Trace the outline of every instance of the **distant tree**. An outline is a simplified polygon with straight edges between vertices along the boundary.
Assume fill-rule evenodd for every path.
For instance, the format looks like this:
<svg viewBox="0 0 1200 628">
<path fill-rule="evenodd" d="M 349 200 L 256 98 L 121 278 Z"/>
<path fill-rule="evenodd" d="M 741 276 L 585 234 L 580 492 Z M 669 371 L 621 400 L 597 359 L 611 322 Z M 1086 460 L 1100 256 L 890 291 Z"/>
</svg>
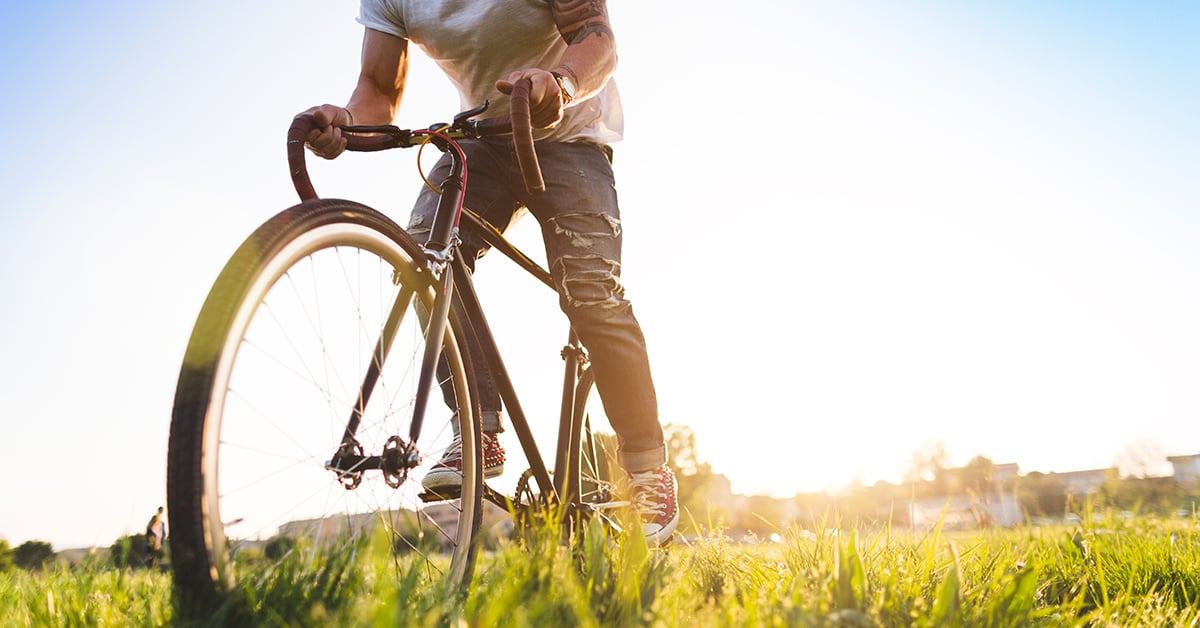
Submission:
<svg viewBox="0 0 1200 628">
<path fill-rule="evenodd" d="M 907 471 L 905 475 L 905 481 L 914 487 L 915 491 L 921 495 L 944 495 L 948 493 L 950 488 L 949 476 L 946 472 L 950 456 L 946 444 L 940 441 L 928 441 L 920 446 L 913 454 Z"/>
<path fill-rule="evenodd" d="M 908 518 L 909 505 L 912 498 L 912 486 L 892 484 L 882 480 L 869 487 L 861 488 L 861 494 L 873 508 L 870 512 L 871 517 L 878 521 L 889 520 L 897 523 L 900 516 L 905 523 Z M 859 507 L 866 514 L 866 509 Z"/>
<path fill-rule="evenodd" d="M 711 466 L 700 459 L 694 433 L 690 427 L 682 425 L 670 424 L 663 427 L 665 441 L 670 457 L 669 463 L 677 475 L 699 475 L 711 473 Z"/>
<path fill-rule="evenodd" d="M 1060 478 L 1053 474 L 1046 474 L 1034 471 L 1021 478 L 1018 489 L 1019 501 L 1023 510 L 1032 516 L 1061 516 L 1066 512 L 1067 502 L 1067 496 L 1065 487 Z"/>
<path fill-rule="evenodd" d="M 19 567 L 29 570 L 38 570 L 54 559 L 55 554 L 50 543 L 42 541 L 32 540 L 23 543 L 13 550 L 13 562 Z"/>
<path fill-rule="evenodd" d="M 109 558 L 113 566 L 120 568 L 125 567 L 134 568 L 147 566 L 147 542 L 144 534 L 134 534 L 121 537 L 110 546 Z"/>
<path fill-rule="evenodd" d="M 265 556 L 273 560 L 277 560 L 281 559 L 293 550 L 297 544 L 294 538 L 286 536 L 277 536 L 268 541 L 264 549 Z"/>
<path fill-rule="evenodd" d="M 1169 514 L 1178 508 L 1183 492 L 1171 477 L 1153 477 L 1147 478 L 1125 477 L 1107 482 L 1102 489 L 1105 505 L 1118 509 L 1135 511 L 1143 513 Z"/>
<path fill-rule="evenodd" d="M 679 505 L 695 514 L 707 513 L 707 503 L 702 503 L 714 477 L 710 465 L 699 458 L 695 436 L 689 427 L 671 424 L 664 427 L 664 439 L 669 455 L 668 462 L 676 476 Z M 598 474 L 602 480 L 613 482 L 612 469 L 619 469 L 617 458 L 618 440 L 614 434 L 603 432 L 594 432 L 593 437 L 597 453 L 607 459 L 599 464 Z"/>
<path fill-rule="evenodd" d="M 994 463 L 988 458 L 978 454 L 968 462 L 961 473 L 962 488 L 972 495 L 985 495 L 991 493 L 993 489 L 993 477 Z"/>
<path fill-rule="evenodd" d="M 694 432 L 688 426 L 669 424 L 664 427 L 664 438 L 669 456 L 668 464 L 672 467 L 677 479 L 678 501 L 680 506 L 697 516 L 708 515 L 709 509 L 707 494 L 713 484 L 714 476 L 711 465 L 700 458 Z"/>
<path fill-rule="evenodd" d="M 6 539 L 0 539 L 0 574 L 11 571 L 14 567 L 13 552 Z"/>
</svg>

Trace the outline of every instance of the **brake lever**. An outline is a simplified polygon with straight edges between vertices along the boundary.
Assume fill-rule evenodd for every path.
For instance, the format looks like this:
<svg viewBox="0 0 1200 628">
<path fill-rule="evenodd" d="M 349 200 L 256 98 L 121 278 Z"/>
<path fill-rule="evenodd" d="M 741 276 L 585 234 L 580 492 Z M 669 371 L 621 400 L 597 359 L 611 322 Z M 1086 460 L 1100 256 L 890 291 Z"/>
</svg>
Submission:
<svg viewBox="0 0 1200 628">
<path fill-rule="evenodd" d="M 475 123 L 471 119 L 486 112 L 490 105 L 490 100 L 486 100 L 483 104 L 471 109 L 461 112 L 454 117 L 453 121 L 452 128 L 457 129 L 464 129 L 469 123 L 473 125 Z"/>
</svg>

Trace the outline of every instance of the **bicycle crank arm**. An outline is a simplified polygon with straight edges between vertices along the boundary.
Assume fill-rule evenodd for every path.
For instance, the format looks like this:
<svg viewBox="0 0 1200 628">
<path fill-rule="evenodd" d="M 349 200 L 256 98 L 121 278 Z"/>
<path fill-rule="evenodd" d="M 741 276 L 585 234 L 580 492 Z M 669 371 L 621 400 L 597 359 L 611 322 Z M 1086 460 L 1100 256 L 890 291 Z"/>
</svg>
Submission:
<svg viewBox="0 0 1200 628">
<path fill-rule="evenodd" d="M 355 454 L 348 454 L 326 462 L 324 466 L 327 470 L 343 475 L 371 470 L 381 470 L 384 468 L 383 455 L 362 456 Z"/>
<path fill-rule="evenodd" d="M 385 446 L 384 451 L 379 455 L 364 455 L 355 451 L 341 451 L 331 460 L 326 462 L 324 466 L 327 470 L 332 471 L 341 477 L 360 475 L 365 471 L 378 470 L 389 476 L 398 476 L 419 465 L 421 460 L 420 456 L 413 448 L 401 446 L 398 438 L 392 437 Z"/>
</svg>

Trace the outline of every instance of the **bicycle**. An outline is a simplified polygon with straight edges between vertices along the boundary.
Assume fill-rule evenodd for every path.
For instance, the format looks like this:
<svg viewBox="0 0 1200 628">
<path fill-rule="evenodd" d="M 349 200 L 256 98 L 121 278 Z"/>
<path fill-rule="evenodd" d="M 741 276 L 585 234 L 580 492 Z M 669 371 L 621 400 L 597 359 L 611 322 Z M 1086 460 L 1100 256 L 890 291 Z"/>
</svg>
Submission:
<svg viewBox="0 0 1200 628">
<path fill-rule="evenodd" d="M 289 164 L 301 203 L 270 218 L 237 249 L 214 283 L 195 324 L 178 380 L 169 439 L 167 499 L 172 518 L 171 552 L 176 590 L 187 599 L 208 600 L 240 579 L 239 555 L 264 553 L 267 558 L 350 548 L 372 531 L 383 530 L 394 554 L 417 554 L 455 590 L 467 589 L 479 548 L 499 532 L 484 524 L 486 503 L 489 523 L 511 512 L 517 525 L 529 514 L 559 507 L 568 526 L 597 515 L 614 530 L 620 527 L 617 511 L 628 503 L 614 500 L 610 472 L 615 454 L 591 428 L 605 419 L 586 354 L 573 329 L 562 352 L 564 373 L 554 473 L 545 464 L 461 256 L 457 255 L 459 220 L 469 220 L 491 246 L 553 290 L 548 273 L 462 204 L 467 168 L 455 141 L 512 132 L 528 187 L 541 185 L 528 118 L 528 79 L 513 90 L 511 119 L 479 119 L 487 104 L 425 130 L 404 130 L 393 126 L 343 127 L 352 151 L 370 151 L 430 145 L 453 156 L 453 168 L 443 182 L 435 225 L 424 245 L 383 214 L 354 201 L 318 199 L 304 165 L 304 137 L 316 123 L 298 115 L 288 133 Z M 465 335 L 469 327 L 477 333 L 514 432 L 529 464 L 509 495 L 483 481 L 478 397 Z M 454 415 L 429 399 L 439 385 L 454 394 L 463 453 L 461 489 L 436 494 L 420 488 L 420 479 L 454 438 Z"/>
</svg>

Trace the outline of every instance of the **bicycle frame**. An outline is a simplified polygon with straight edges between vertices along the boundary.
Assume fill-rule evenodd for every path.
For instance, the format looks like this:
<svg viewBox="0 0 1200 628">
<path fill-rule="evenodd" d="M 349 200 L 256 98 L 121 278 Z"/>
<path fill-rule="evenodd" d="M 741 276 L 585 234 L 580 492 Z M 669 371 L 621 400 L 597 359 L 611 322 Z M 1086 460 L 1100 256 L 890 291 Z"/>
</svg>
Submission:
<svg viewBox="0 0 1200 628">
<path fill-rule="evenodd" d="M 452 299 L 455 292 L 463 303 L 470 325 L 474 330 L 510 421 L 529 463 L 532 476 L 548 504 L 571 503 L 576 492 L 571 479 L 577 477 L 579 460 L 572 452 L 578 451 L 582 425 L 575 425 L 576 391 L 581 370 L 586 363 L 586 354 L 574 330 L 569 328 L 568 341 L 562 353 L 565 362 L 555 469 L 563 470 L 552 479 L 535 441 L 532 431 L 473 284 L 472 277 L 459 250 L 457 234 L 461 218 L 465 215 L 486 242 L 550 288 L 555 289 L 550 274 L 509 242 L 499 230 L 462 206 L 462 198 L 465 194 L 462 174 L 465 169 L 464 158 L 450 142 L 435 137 L 432 143 L 451 157 L 451 168 L 441 187 L 442 192 L 425 249 L 431 261 L 447 260 L 448 264 L 439 277 L 438 302 Z M 507 510 L 513 506 L 512 500 L 485 485 L 484 498 Z M 437 363 L 437 355 L 428 355 L 422 365 L 422 383 L 430 382 Z M 418 399 L 415 413 L 423 413 L 426 396 Z M 442 324 L 449 310 L 448 304 L 438 310 Z M 441 345 L 431 342 L 428 346 L 435 354 Z M 419 429 L 420 421 L 414 414 L 413 429 Z M 410 439 L 416 443 L 418 433 L 414 431 Z"/>
<path fill-rule="evenodd" d="M 502 401 L 530 465 L 532 476 L 550 505 L 561 501 L 572 506 L 579 489 L 573 483 L 578 474 L 580 461 L 578 455 L 583 425 L 579 420 L 577 390 L 581 374 L 587 363 L 586 353 L 574 329 L 569 329 L 568 340 L 562 351 L 564 367 L 558 438 L 554 468 L 559 471 L 552 480 L 542 458 L 512 382 L 473 285 L 470 274 L 460 255 L 453 256 L 454 277 L 463 277 L 456 285 L 468 313 L 470 324 L 475 330 Z M 466 214 L 481 228 L 483 239 L 527 272 L 547 285 L 553 287 L 549 274 L 526 257 L 493 227 L 473 214 Z M 509 500 L 485 487 L 484 497 L 502 507 L 512 506 Z"/>
<path fill-rule="evenodd" d="M 461 299 L 470 327 L 474 330 L 504 406 L 530 466 L 531 475 L 547 505 L 566 503 L 570 512 L 585 506 L 577 500 L 580 488 L 574 485 L 579 475 L 581 442 L 585 419 L 578 406 L 587 400 L 578 398 L 578 386 L 587 366 L 587 355 L 574 329 L 569 328 L 567 344 L 562 351 L 564 366 L 558 437 L 553 479 L 546 466 L 472 282 L 471 275 L 458 249 L 459 221 L 464 218 L 479 232 L 483 240 L 543 284 L 555 289 L 550 274 L 517 248 L 497 229 L 462 205 L 465 194 L 465 158 L 453 139 L 473 137 L 503 129 L 504 122 L 470 120 L 486 110 L 486 105 L 456 115 L 451 138 L 444 129 L 418 133 L 431 136 L 427 141 L 451 157 L 451 168 L 443 183 L 432 229 L 424 248 L 437 288 L 429 335 L 431 339 L 443 336 L 453 298 Z M 382 331 L 360 390 L 359 402 L 348 420 L 338 452 L 327 468 L 339 471 L 384 468 L 384 456 L 364 456 L 354 452 L 354 434 L 374 386 L 379 364 L 383 363 L 394 327 L 390 319 Z M 408 442 L 417 443 L 428 401 L 435 385 L 435 373 L 441 351 L 441 343 L 426 344 Z M 371 151 L 414 145 L 413 132 L 387 127 L 346 127 L 345 132 L 376 134 L 362 137 L 353 150 Z M 297 131 L 289 135 L 289 159 L 299 162 L 291 170 L 301 199 L 317 198 L 303 166 L 303 133 Z M 515 500 L 485 485 L 483 497 L 502 508 L 513 509 Z M 407 466 L 415 466 L 419 453 L 405 447 L 400 453 Z M 403 310 L 410 295 L 399 295 L 393 310 Z"/>
</svg>

